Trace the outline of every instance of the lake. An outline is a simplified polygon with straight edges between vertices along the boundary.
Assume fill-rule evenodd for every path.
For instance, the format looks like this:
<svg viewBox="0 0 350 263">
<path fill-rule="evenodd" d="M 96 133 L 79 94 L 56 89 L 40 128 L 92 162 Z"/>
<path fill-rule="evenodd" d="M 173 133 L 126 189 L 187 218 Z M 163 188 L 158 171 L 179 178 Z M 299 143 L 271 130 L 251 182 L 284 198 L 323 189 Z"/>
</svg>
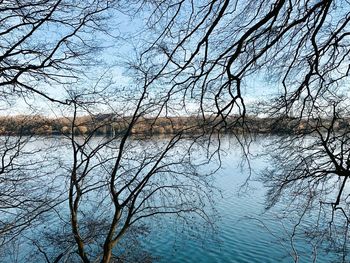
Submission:
<svg viewBox="0 0 350 263">
<path fill-rule="evenodd" d="M 233 137 L 225 136 L 222 141 L 222 147 L 224 151 L 221 156 L 222 167 L 214 175 L 214 185 L 221 190 L 221 193 L 214 191 L 213 202 L 216 211 L 211 220 L 212 225 L 202 225 L 203 222 L 184 224 L 175 217 L 165 216 L 155 219 L 148 219 L 144 221 L 147 225 L 149 232 L 140 239 L 137 247 L 133 247 L 135 254 L 139 251 L 152 258 L 153 262 L 189 262 L 202 263 L 229 262 L 255 263 L 267 262 L 295 262 L 295 255 L 292 251 L 297 251 L 297 262 L 338 262 L 334 251 L 326 251 L 320 246 L 315 251 L 315 243 L 308 241 L 302 237 L 295 236 L 292 244 L 290 238 L 293 227 L 298 219 L 292 211 L 289 216 L 280 217 L 280 207 L 276 206 L 269 210 L 265 211 L 265 199 L 266 189 L 259 180 L 259 172 L 272 165 L 263 157 L 250 157 L 251 170 L 242 161 L 241 150 Z M 57 237 L 71 234 L 69 226 L 63 226 L 55 221 L 55 217 L 59 214 L 62 221 L 68 216 L 64 201 L 56 211 L 48 216 L 42 214 L 40 223 L 34 224 L 29 231 L 24 231 L 24 236 L 19 239 L 20 244 L 7 250 L 2 250 L 2 262 L 28 262 L 28 254 L 33 260 L 33 255 L 36 255 L 35 262 L 46 262 L 39 252 L 33 249 L 33 239 L 51 230 L 59 231 Z M 47 150 L 52 149 L 63 142 L 62 138 L 40 139 L 28 145 L 26 149 L 47 149 L 39 155 L 49 164 L 54 160 L 47 157 Z M 69 152 L 63 147 L 57 147 L 54 155 L 62 157 L 59 165 L 46 165 L 31 158 L 33 165 L 39 163 L 40 167 L 50 171 L 50 176 L 55 173 L 60 174 L 61 161 L 70 162 Z M 53 182 L 46 179 L 48 189 L 64 189 L 68 179 L 63 176 L 55 176 Z M 254 153 L 260 153 L 266 143 L 270 141 L 269 137 L 259 136 L 251 145 L 250 150 Z M 48 252 L 57 253 L 56 240 L 50 237 L 44 246 Z M 200 169 L 214 169 L 210 163 Z M 247 186 L 242 187 L 251 173 L 251 177 Z M 153 144 L 153 141 L 145 141 L 145 145 Z M 18 249 L 16 253 L 8 253 L 12 250 Z M 198 158 L 205 159 L 205 155 Z M 94 209 L 93 205 L 89 211 Z"/>
<path fill-rule="evenodd" d="M 222 191 L 222 197 L 216 197 L 216 206 L 220 218 L 216 223 L 217 228 L 213 234 L 193 233 L 187 234 L 182 232 L 180 227 L 171 219 L 164 220 L 162 228 L 158 223 L 152 230 L 152 234 L 143 245 L 143 248 L 156 258 L 155 262 L 201 262 L 205 263 L 214 262 L 250 263 L 275 262 L 295 262 L 290 237 L 294 224 L 298 221 L 298 217 L 291 216 L 283 219 L 279 219 L 279 206 L 265 211 L 265 197 L 266 189 L 258 179 L 258 175 L 260 171 L 271 165 L 264 157 L 252 157 L 251 161 L 252 173 L 248 187 L 242 187 L 245 183 L 250 174 L 247 165 L 242 165 L 242 157 L 236 144 L 230 146 L 228 142 L 234 138 L 225 138 L 223 146 L 227 151 L 222 160 L 222 168 L 215 175 L 215 183 Z M 326 252 L 322 250 L 315 252 L 313 244 L 301 238 L 296 237 L 294 246 L 298 253 L 298 262 L 340 262 L 333 251 Z M 252 153 L 260 153 L 265 143 L 270 141 L 269 137 L 259 136 L 250 148 Z"/>
</svg>

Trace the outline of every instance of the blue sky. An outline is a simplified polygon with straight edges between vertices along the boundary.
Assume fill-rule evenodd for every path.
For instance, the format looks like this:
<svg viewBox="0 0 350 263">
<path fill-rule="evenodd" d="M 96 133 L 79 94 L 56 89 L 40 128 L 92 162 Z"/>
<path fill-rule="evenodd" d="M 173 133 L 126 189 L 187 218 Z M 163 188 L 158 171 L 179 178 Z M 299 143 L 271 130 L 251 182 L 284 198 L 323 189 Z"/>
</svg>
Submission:
<svg viewBox="0 0 350 263">
<path fill-rule="evenodd" d="M 135 51 L 147 41 L 155 37 L 151 32 L 145 30 L 146 17 L 142 17 L 143 13 L 138 13 L 138 16 L 131 17 L 114 10 L 111 14 L 111 18 L 108 23 L 108 34 L 100 33 L 89 36 L 98 42 L 98 44 L 104 47 L 102 50 L 94 55 L 96 59 L 100 61 L 98 64 L 83 69 L 85 74 L 78 83 L 67 79 L 70 84 L 49 86 L 45 82 L 42 86 L 52 98 L 61 99 L 67 98 L 67 90 L 84 90 L 93 87 L 101 76 L 105 74 L 105 77 L 113 83 L 110 90 L 128 87 L 129 91 L 135 86 L 133 79 L 129 77 L 129 73 L 126 68 L 126 62 L 136 56 Z M 38 96 L 29 96 L 24 100 L 20 98 L 15 102 L 14 99 L 11 104 L 6 104 L 2 105 L 2 114 L 8 114 L 13 115 L 20 114 L 37 113 L 50 116 L 55 116 L 55 114 L 60 114 L 59 105 L 53 104 L 45 99 Z M 257 98 L 267 99 L 276 93 L 276 86 L 264 80 L 262 76 L 254 75 L 246 78 L 244 82 L 243 91 L 244 98 L 247 105 L 255 104 Z M 44 42 L 48 40 L 51 41 L 62 34 L 61 29 L 54 27 L 52 28 L 46 27 L 39 33 L 42 37 L 38 39 Z"/>
</svg>

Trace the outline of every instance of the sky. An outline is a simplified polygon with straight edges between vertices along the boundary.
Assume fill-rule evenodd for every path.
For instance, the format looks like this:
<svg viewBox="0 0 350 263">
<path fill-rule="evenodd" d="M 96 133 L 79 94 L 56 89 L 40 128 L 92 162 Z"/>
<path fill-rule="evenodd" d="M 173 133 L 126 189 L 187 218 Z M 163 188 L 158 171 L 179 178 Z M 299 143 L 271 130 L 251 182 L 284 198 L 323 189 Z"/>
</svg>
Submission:
<svg viewBox="0 0 350 263">
<path fill-rule="evenodd" d="M 125 87 L 130 93 L 137 84 L 130 75 L 131 73 L 127 68 L 127 64 L 128 60 L 133 60 L 136 56 L 135 51 L 148 40 L 155 37 L 145 31 L 145 27 L 146 17 L 141 17 L 142 13 L 138 13 L 138 15 L 131 17 L 115 10 L 110 13 L 111 18 L 108 22 L 108 29 L 107 33 L 100 32 L 90 36 L 84 36 L 93 38 L 104 48 L 93 56 L 100 62 L 92 67 L 84 67 L 81 80 L 77 83 L 68 79 L 66 85 L 47 83 L 41 83 L 39 87 L 47 91 L 50 97 L 65 100 L 67 97 L 67 91 L 74 91 L 90 89 L 97 85 L 102 87 L 108 83 L 112 83 L 110 90 L 120 90 Z M 40 114 L 52 117 L 62 114 L 69 114 L 64 108 L 58 104 L 54 104 L 47 100 L 39 96 L 29 96 L 24 99 L 20 97 L 9 102 L 2 103 L 0 108 L 3 115 Z M 264 80 L 263 76 L 255 75 L 245 79 L 243 90 L 243 94 L 247 105 L 252 105 L 256 103 L 257 99 L 267 99 L 274 95 L 276 87 Z M 63 34 L 67 28 L 55 27 L 44 27 L 38 34 L 35 41 L 39 44 L 54 40 L 59 36 Z M 101 111 L 108 111 L 108 107 L 101 107 Z M 104 76 L 105 80 L 100 82 L 100 76 Z M 165 85 L 162 89 L 168 89 Z M 135 94 L 137 94 L 137 88 L 135 88 Z M 191 108 L 191 102 L 187 105 Z"/>
</svg>

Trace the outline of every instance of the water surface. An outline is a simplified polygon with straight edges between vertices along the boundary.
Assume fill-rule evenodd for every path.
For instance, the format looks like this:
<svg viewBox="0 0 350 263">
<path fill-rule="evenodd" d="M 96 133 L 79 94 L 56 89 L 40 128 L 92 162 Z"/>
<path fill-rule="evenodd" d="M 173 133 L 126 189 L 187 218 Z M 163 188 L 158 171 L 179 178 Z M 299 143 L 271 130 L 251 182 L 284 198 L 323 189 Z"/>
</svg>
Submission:
<svg viewBox="0 0 350 263">
<path fill-rule="evenodd" d="M 267 162 L 265 157 L 251 158 L 251 171 L 247 165 L 241 165 L 242 161 L 241 150 L 228 142 L 233 138 L 226 138 L 225 144 L 227 154 L 222 157 L 222 167 L 215 176 L 215 185 L 222 189 L 222 196 L 215 196 L 215 202 L 219 218 L 215 223 L 216 229 L 214 233 L 207 228 L 186 227 L 182 229 L 173 218 L 164 219 L 152 226 L 152 232 L 143 244 L 143 248 L 156 258 L 155 262 L 193 262 L 197 263 L 222 262 L 242 263 L 295 262 L 295 257 L 291 244 L 290 235 L 293 227 L 298 218 L 291 216 L 285 220 L 279 220 L 279 208 L 275 207 L 270 210 L 265 211 L 265 198 L 266 188 L 257 180 L 259 172 L 272 164 Z M 301 238 L 295 237 L 294 244 L 298 254 L 298 262 L 333 262 L 338 262 L 333 254 L 318 250 L 316 258 L 313 252 L 312 244 Z M 261 137 L 251 145 L 252 152 L 261 152 L 262 146 L 270 139 Z M 251 177 L 248 187 L 242 187 L 250 175 Z"/>
</svg>

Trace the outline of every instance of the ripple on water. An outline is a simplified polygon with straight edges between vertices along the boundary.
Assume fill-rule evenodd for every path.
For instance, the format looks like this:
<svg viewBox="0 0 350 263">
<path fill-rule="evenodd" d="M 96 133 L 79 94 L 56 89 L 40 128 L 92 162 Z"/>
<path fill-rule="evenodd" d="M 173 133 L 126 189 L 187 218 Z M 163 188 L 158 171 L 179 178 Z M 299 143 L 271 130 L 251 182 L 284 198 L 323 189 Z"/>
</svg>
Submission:
<svg viewBox="0 0 350 263">
<path fill-rule="evenodd" d="M 216 207 L 221 218 L 217 223 L 218 230 L 216 235 L 210 236 L 204 234 L 205 240 L 198 238 L 203 233 L 196 233 L 197 228 L 190 228 L 188 232 L 184 232 L 174 221 L 167 219 L 161 224 L 155 224 L 154 229 L 143 245 L 146 250 L 157 258 L 156 262 L 163 263 L 182 262 L 187 263 L 220 263 L 224 262 L 233 263 L 274 263 L 279 262 L 288 263 L 294 261 L 289 254 L 291 250 L 289 241 L 281 238 L 286 238 L 284 226 L 274 216 L 271 212 L 264 213 L 264 200 L 265 190 L 263 186 L 255 181 L 247 193 L 236 194 L 239 188 L 248 176 L 247 171 L 239 168 L 239 158 L 228 155 L 223 161 L 225 169 L 219 171 L 216 178 L 218 187 L 222 188 L 224 198 L 216 197 Z M 300 259 L 300 263 L 311 262 L 311 251 L 302 242 L 297 245 L 307 252 Z M 329 262 L 329 256 L 318 258 L 318 263 L 324 263 Z M 262 167 L 263 160 L 258 160 L 258 162 L 250 164 L 254 167 Z"/>
</svg>

